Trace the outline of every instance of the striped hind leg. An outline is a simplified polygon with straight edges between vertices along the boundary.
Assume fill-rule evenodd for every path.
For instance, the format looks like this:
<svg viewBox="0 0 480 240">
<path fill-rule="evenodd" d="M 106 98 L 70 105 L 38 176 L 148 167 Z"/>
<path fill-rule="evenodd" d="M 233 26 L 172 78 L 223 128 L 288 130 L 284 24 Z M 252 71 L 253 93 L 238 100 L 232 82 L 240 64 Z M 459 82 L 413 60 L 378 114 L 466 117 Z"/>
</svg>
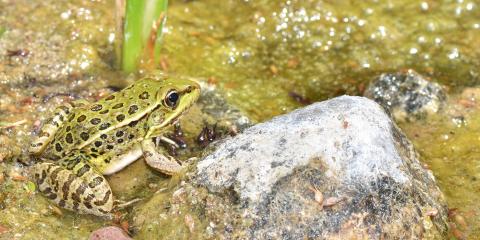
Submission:
<svg viewBox="0 0 480 240">
<path fill-rule="evenodd" d="M 108 216 L 113 207 L 113 197 L 111 189 L 106 179 L 87 163 L 86 157 L 79 155 L 79 156 L 63 159 L 58 163 L 40 163 L 35 166 L 34 174 L 39 191 L 61 207 L 73 211 L 84 214 L 91 214 L 99 216 Z"/>
</svg>

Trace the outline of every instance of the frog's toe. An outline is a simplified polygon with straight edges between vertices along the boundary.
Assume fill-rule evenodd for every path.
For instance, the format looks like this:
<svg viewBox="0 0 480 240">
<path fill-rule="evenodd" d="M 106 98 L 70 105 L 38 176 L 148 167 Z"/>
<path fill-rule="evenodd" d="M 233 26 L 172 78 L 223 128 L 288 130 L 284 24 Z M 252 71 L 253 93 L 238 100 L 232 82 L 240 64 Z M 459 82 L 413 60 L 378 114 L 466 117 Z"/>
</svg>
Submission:
<svg viewBox="0 0 480 240">
<path fill-rule="evenodd" d="M 107 216 L 111 211 L 113 207 L 113 197 L 110 187 L 104 177 L 98 174 L 87 164 L 81 162 L 71 169 L 67 167 L 58 165 L 54 163 L 45 163 L 37 164 L 34 172 L 39 191 L 61 207 L 73 211 L 86 214 L 91 214 L 99 216 Z"/>
</svg>

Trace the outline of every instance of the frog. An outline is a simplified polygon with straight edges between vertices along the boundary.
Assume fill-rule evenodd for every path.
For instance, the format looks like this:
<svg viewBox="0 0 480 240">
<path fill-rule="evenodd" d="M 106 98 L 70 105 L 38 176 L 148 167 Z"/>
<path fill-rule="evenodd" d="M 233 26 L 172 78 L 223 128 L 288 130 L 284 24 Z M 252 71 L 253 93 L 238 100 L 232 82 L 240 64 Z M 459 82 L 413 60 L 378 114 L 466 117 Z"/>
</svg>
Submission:
<svg viewBox="0 0 480 240">
<path fill-rule="evenodd" d="M 195 103 L 200 94 L 200 86 L 195 80 L 176 78 L 157 79 L 153 78 L 142 78 L 123 89 L 107 96 L 95 102 L 89 102 L 85 100 L 77 100 L 60 106 L 55 109 L 51 117 L 47 119 L 41 128 L 37 137 L 31 144 L 29 151 L 32 156 L 38 160 L 33 167 L 33 176 L 39 192 L 62 208 L 82 214 L 92 214 L 98 216 L 109 216 L 116 205 L 110 186 L 105 177 L 116 173 L 143 156 L 147 164 L 162 173 L 168 175 L 178 174 L 184 167 L 171 156 L 158 143 L 158 139 L 170 144 L 176 143 L 167 137 L 166 131 L 172 126 L 177 123 L 179 118 Z"/>
</svg>

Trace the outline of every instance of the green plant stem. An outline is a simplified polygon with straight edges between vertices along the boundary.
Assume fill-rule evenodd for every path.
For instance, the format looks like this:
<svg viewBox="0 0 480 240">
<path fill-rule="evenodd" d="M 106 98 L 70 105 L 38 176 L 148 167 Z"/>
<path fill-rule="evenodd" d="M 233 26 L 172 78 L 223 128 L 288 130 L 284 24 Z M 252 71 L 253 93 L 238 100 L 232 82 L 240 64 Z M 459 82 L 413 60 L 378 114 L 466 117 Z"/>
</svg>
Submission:
<svg viewBox="0 0 480 240">
<path fill-rule="evenodd" d="M 135 71 L 141 67 L 149 67 L 156 66 L 160 60 L 160 56 L 162 29 L 168 4 L 168 0 L 126 0 L 126 4 L 124 5 L 125 13 L 123 20 L 123 31 L 121 34 L 122 40 L 120 47 L 120 52 L 117 48 L 117 55 L 120 59 L 122 71 L 131 72 Z"/>
</svg>

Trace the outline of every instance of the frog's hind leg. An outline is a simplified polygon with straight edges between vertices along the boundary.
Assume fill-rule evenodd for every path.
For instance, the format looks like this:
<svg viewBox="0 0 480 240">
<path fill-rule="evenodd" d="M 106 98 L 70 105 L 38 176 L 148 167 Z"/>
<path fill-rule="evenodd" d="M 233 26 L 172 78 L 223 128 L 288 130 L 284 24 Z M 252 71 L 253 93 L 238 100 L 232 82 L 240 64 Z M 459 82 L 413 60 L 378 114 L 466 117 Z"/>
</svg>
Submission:
<svg viewBox="0 0 480 240">
<path fill-rule="evenodd" d="M 74 107 L 70 104 L 65 104 L 60 106 L 55 109 L 52 117 L 46 120 L 41 129 L 39 133 L 37 138 L 31 143 L 29 151 L 32 154 L 36 154 L 41 153 L 52 139 L 59 128 L 68 117 Z"/>
<path fill-rule="evenodd" d="M 58 163 L 40 163 L 35 166 L 35 177 L 39 191 L 61 207 L 67 209 L 81 213 L 92 214 L 99 216 L 107 216 L 111 211 L 113 207 L 113 197 L 111 189 L 106 179 L 87 163 L 86 157 L 81 154 L 75 156 L 71 155 Z"/>
</svg>

